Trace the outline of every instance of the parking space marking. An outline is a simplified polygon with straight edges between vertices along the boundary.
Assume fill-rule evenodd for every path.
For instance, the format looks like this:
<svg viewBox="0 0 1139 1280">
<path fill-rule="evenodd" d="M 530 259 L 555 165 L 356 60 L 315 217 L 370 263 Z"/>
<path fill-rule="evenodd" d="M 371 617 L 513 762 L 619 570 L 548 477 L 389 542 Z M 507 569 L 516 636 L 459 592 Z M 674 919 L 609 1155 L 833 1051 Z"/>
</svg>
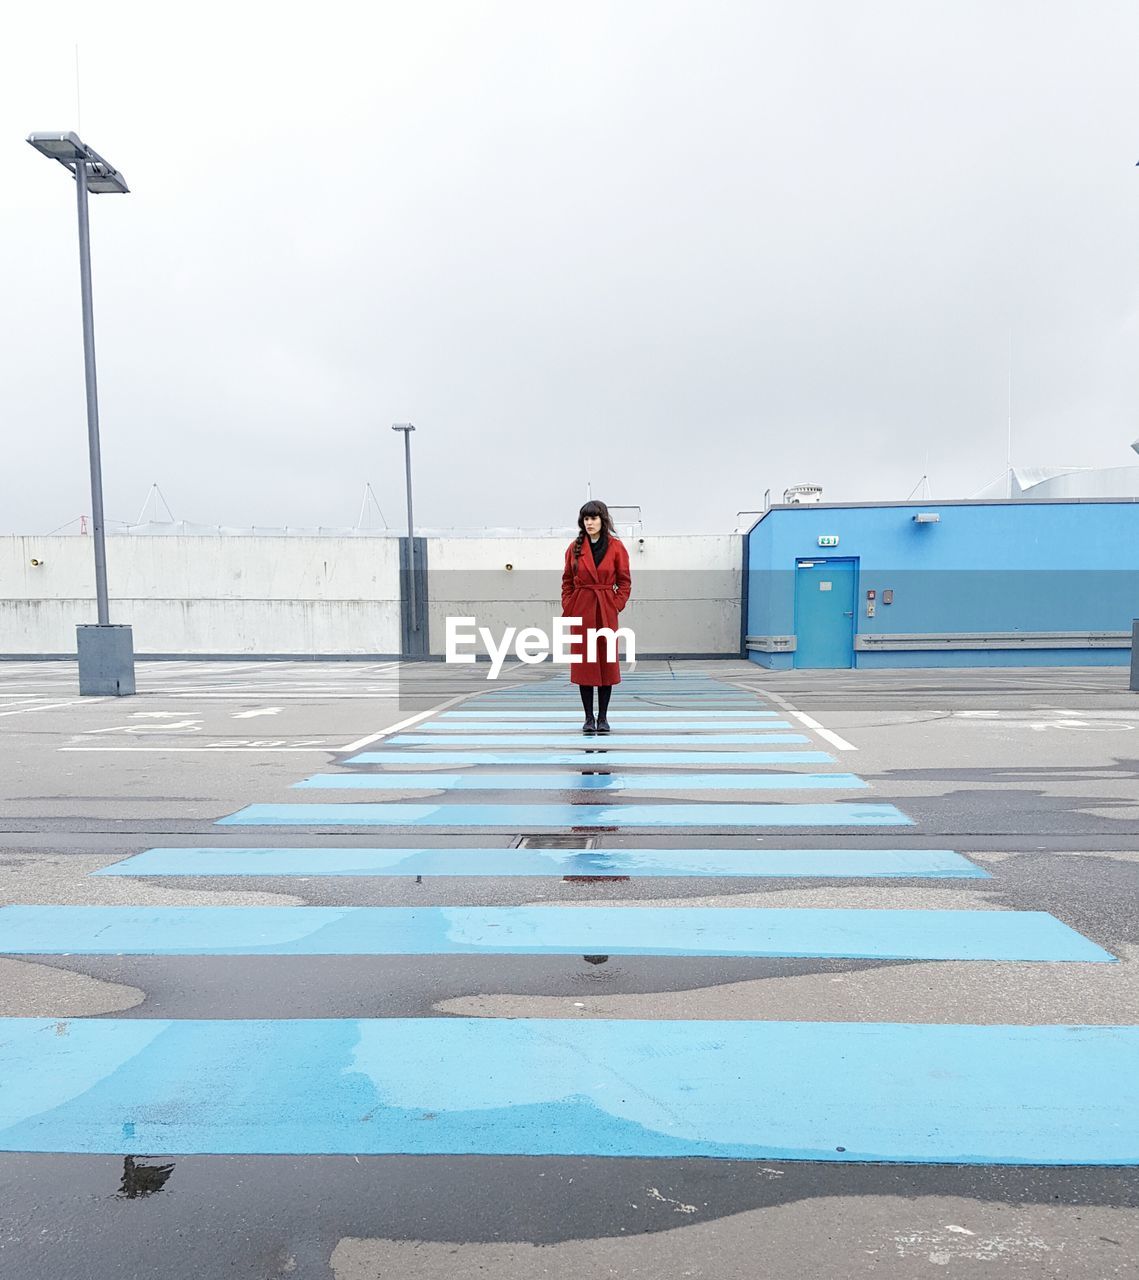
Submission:
<svg viewBox="0 0 1139 1280">
<path fill-rule="evenodd" d="M 13 710 L 1 711 L 0 716 L 12 716 L 41 711 L 60 709 L 76 705 L 81 701 L 77 698 L 69 700 L 45 703 L 39 702 Z M 106 700 L 100 697 L 82 699 L 85 705 Z"/>
<path fill-rule="evenodd" d="M 834 732 L 825 728 L 811 717 L 795 708 L 789 701 L 765 689 L 764 696 L 769 698 L 786 712 L 837 749 L 843 751 L 855 751 L 859 749 Z"/>
<path fill-rule="evenodd" d="M 392 734 L 416 724 L 433 716 L 440 711 L 464 701 L 469 695 L 461 694 L 384 729 L 339 748 L 342 751 L 356 751 L 367 745 L 385 738 Z"/>
<path fill-rule="evenodd" d="M 228 745 L 202 746 L 192 747 L 156 744 L 148 746 L 66 746 L 57 749 L 62 752 L 123 752 L 180 753 L 237 752 L 287 752 L 318 751 L 326 754 L 336 749 L 325 745 L 297 746 L 288 746 L 249 744 L 237 746 Z"/>
</svg>

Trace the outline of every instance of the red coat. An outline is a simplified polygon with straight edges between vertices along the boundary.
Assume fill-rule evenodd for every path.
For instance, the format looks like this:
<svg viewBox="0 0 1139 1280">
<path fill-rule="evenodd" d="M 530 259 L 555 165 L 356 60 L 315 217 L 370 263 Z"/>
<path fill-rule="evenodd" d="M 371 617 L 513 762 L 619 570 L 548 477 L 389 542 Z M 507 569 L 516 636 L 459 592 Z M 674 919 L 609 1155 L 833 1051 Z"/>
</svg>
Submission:
<svg viewBox="0 0 1139 1280">
<path fill-rule="evenodd" d="M 574 570 L 574 542 L 567 548 L 562 579 L 561 601 L 563 617 L 581 617 L 585 630 L 604 627 L 615 630 L 618 626 L 618 614 L 625 606 L 632 591 L 628 551 L 616 537 L 610 536 L 605 554 L 599 566 L 595 566 L 588 536 L 584 541 Z M 570 680 L 577 685 L 611 685 L 621 682 L 615 644 L 609 661 L 604 661 L 607 645 L 603 639 L 597 646 L 597 661 L 587 662 L 581 626 L 571 630 L 570 652 L 582 655 L 582 661 L 570 663 Z"/>
</svg>

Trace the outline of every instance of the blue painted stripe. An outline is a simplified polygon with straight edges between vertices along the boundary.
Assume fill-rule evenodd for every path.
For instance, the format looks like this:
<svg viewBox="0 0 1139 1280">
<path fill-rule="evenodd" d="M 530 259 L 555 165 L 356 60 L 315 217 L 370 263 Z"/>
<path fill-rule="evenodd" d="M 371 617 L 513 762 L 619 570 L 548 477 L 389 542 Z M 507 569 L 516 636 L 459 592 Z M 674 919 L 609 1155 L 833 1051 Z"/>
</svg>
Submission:
<svg viewBox="0 0 1139 1280">
<path fill-rule="evenodd" d="M 482 1019 L 264 1020 L 56 1019 L 0 1019 L 0 1150 L 120 1154 L 126 1148 L 164 1157 L 191 1154 L 482 1154 L 1033 1165 L 1136 1165 L 1139 1159 L 1139 1027 L 983 1026 L 817 1022 Z"/>
<path fill-rule="evenodd" d="M 493 827 L 523 832 L 541 828 L 585 828 L 694 827 L 868 827 L 913 825 L 910 819 L 892 805 L 856 803 L 800 804 L 669 803 L 665 804 L 582 805 L 566 804 L 532 805 L 487 804 L 347 803 L 333 804 L 254 804 L 218 821 L 217 825 L 287 826 Z"/>
<path fill-rule="evenodd" d="M 635 706 L 627 709 L 629 714 L 639 719 L 657 723 L 673 721 L 687 723 L 714 714 L 717 723 L 726 721 L 735 724 L 752 720 L 764 720 L 776 717 L 779 713 L 772 711 L 718 711 L 714 712 L 648 708 Z M 438 719 L 448 721 L 500 719 L 519 720 L 537 720 L 550 719 L 570 721 L 581 719 L 582 712 L 580 707 L 576 709 L 524 710 L 502 709 L 492 710 L 448 711 L 440 713 Z"/>
<path fill-rule="evenodd" d="M 743 696 L 750 691 L 714 678 L 660 678 L 624 672 L 620 683 L 629 688 L 666 690 L 676 692 L 724 692 Z M 575 692 L 577 687 L 567 678 L 540 681 L 530 681 L 513 685 L 504 685 L 495 691 L 504 694 Z"/>
<path fill-rule="evenodd" d="M 633 714 L 644 712 L 675 713 L 704 716 L 712 716 L 727 712 L 742 715 L 768 714 L 784 715 L 784 710 L 771 711 L 764 705 L 746 701 L 725 703 L 721 701 L 693 703 L 690 699 L 682 703 L 675 700 L 618 698 L 611 703 L 612 711 Z M 516 714 L 522 712 L 575 713 L 581 709 L 581 698 L 550 700 L 544 702 L 526 701 L 495 701 L 480 696 L 477 703 L 477 708 L 488 712 Z"/>
<path fill-rule="evenodd" d="M 728 702 L 761 702 L 763 696 L 721 689 L 705 689 L 699 690 L 641 686 L 634 685 L 627 681 L 622 681 L 618 687 L 621 696 L 649 698 L 676 698 L 688 701 L 705 701 L 720 700 Z M 563 699 L 567 701 L 580 696 L 576 686 L 566 686 L 556 689 L 500 689 L 488 688 L 485 693 L 474 695 L 481 699 L 506 701 L 531 699 L 537 701 Z"/>
<path fill-rule="evenodd" d="M 616 695 L 621 701 L 650 700 L 654 703 L 674 702 L 689 708 L 703 708 L 714 706 L 733 708 L 755 707 L 765 705 L 764 700 L 748 695 L 722 695 L 660 693 L 649 691 L 622 690 Z M 570 709 L 576 700 L 580 706 L 580 696 L 575 689 L 573 693 L 537 696 L 525 694 L 491 693 L 476 695 L 479 706 L 515 706 L 532 705 L 536 707 L 562 705 Z"/>
<path fill-rule="evenodd" d="M 590 746 L 577 746 L 564 751 L 545 751 L 538 759 L 529 751 L 447 750 L 375 750 L 362 752 L 343 762 L 350 765 L 376 764 L 391 765 L 480 765 L 503 766 L 540 764 L 544 767 L 557 765 L 577 768 L 608 765 L 666 767 L 707 765 L 724 766 L 760 766 L 778 764 L 819 764 L 834 763 L 835 757 L 825 752 L 772 750 L 699 752 L 671 750 L 667 752 L 612 749 L 597 742 Z"/>
<path fill-rule="evenodd" d="M 786 772 L 777 773 L 619 774 L 608 773 L 580 774 L 563 772 L 557 773 L 468 774 L 426 773 L 367 773 L 319 774 L 294 784 L 294 788 L 310 789 L 409 790 L 495 790 L 615 791 L 776 790 L 865 789 L 869 784 L 850 773 L 818 774 Z"/>
<path fill-rule="evenodd" d="M 561 721 L 554 719 L 531 721 L 514 720 L 505 715 L 476 722 L 448 722 L 441 720 L 424 721 L 415 726 L 417 732 L 454 735 L 475 732 L 501 732 L 528 733 L 557 731 L 574 737 L 584 718 L 580 709 L 576 714 Z M 620 731 L 637 730 L 692 733 L 702 735 L 710 731 L 764 730 L 791 727 L 788 721 L 766 721 L 759 719 L 748 719 L 727 724 L 718 720 L 681 721 L 677 720 L 659 721 L 647 720 L 638 715 L 621 717 L 619 725 Z"/>
<path fill-rule="evenodd" d="M 747 694 L 678 694 L 674 692 L 658 692 L 648 689 L 635 690 L 618 684 L 617 698 L 624 700 L 649 699 L 654 703 L 675 703 L 688 707 L 760 707 L 765 701 Z M 492 705 L 496 707 L 522 707 L 527 704 L 536 707 L 551 707 L 558 704 L 570 707 L 576 702 L 580 705 L 581 696 L 576 689 L 570 694 L 507 694 L 503 692 L 487 692 L 475 695 L 481 705 Z"/>
<path fill-rule="evenodd" d="M 715 678 L 688 677 L 676 678 L 641 675 L 634 672 L 623 672 L 621 683 L 628 687 L 696 692 L 708 690 L 742 694 L 748 691 Z M 496 691 L 506 694 L 536 692 L 573 692 L 577 687 L 567 678 L 532 681 L 503 687 Z"/>
<path fill-rule="evenodd" d="M 824 957 L 1055 962 L 1114 962 L 1114 957 L 1048 913 L 1023 911 L 862 909 L 593 907 L 119 907 L 9 906 L 0 909 L 0 948 L 7 954 L 157 954 L 306 955 L 333 954 L 600 954 L 682 956 Z"/>
<path fill-rule="evenodd" d="M 748 717 L 763 717 L 786 716 L 785 709 L 770 713 L 767 708 L 743 703 L 715 703 L 683 706 L 658 700 L 642 701 L 622 698 L 613 700 L 609 705 L 611 712 L 625 716 L 642 716 L 646 713 L 662 716 L 683 716 L 708 717 L 730 715 Z M 575 719 L 581 712 L 581 698 L 569 699 L 552 704 L 530 703 L 489 703 L 485 698 L 479 698 L 479 709 L 507 719 L 517 719 L 523 712 L 545 716 L 564 716 L 568 719 Z"/>
<path fill-rule="evenodd" d="M 694 737 L 672 733 L 643 734 L 620 732 L 620 740 L 632 746 L 711 745 L 757 745 L 769 742 L 808 741 L 805 737 L 754 731 L 735 733 L 709 733 Z M 494 733 L 488 734 L 456 732 L 448 735 L 447 742 L 454 746 L 489 746 L 554 747 L 571 745 L 575 743 L 597 744 L 596 736 L 567 730 L 557 734 Z M 393 746 L 423 746 L 440 745 L 439 735 L 412 733 L 398 733 L 389 740 Z M 786 722 L 771 722 L 781 728 L 787 728 Z"/>
<path fill-rule="evenodd" d="M 224 848 L 210 847 L 154 848 L 92 873 L 98 876 L 511 876 L 622 875 L 638 877 L 858 877 L 989 878 L 989 873 L 958 853 L 946 850 L 861 850 L 644 849 L 608 850 L 461 848 L 321 848 Z"/>
</svg>

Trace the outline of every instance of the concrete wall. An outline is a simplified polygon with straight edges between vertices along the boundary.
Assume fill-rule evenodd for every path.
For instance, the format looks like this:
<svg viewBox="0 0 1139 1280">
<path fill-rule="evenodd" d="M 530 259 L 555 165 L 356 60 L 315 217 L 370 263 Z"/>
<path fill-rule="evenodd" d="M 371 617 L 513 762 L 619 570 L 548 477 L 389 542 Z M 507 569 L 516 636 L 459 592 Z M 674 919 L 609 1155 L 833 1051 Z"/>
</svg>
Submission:
<svg viewBox="0 0 1139 1280">
<path fill-rule="evenodd" d="M 795 565 L 799 559 L 852 558 L 856 559 L 855 666 L 1022 665 L 1115 665 L 1129 661 L 1131 619 L 1139 614 L 1139 501 L 1012 502 L 931 502 L 866 506 L 805 506 L 772 508 L 748 534 L 748 656 L 769 668 L 794 666 L 795 606 Z M 877 591 L 875 617 L 866 616 L 866 592 Z M 839 536 L 837 548 L 819 548 L 819 535 Z M 938 523 L 916 524 L 917 512 L 937 513 Z M 895 592 L 892 606 L 880 603 L 885 588 Z"/>
<path fill-rule="evenodd" d="M 664 536 L 622 539 L 629 552 L 633 594 L 619 621 L 635 631 L 638 655 L 738 656 L 741 647 L 742 536 L 730 535 Z M 430 650 L 435 656 L 444 654 L 446 616 L 472 616 L 497 635 L 507 626 L 538 626 L 549 632 L 552 619 L 560 614 L 561 577 L 568 540 L 528 538 L 446 539 L 427 539 Z"/>
<path fill-rule="evenodd" d="M 400 653 L 399 539 L 389 537 L 112 537 L 107 542 L 111 621 L 132 624 L 137 654 L 394 655 Z M 742 539 L 735 534 L 629 539 L 634 595 L 621 620 L 636 630 L 639 654 L 735 656 L 740 651 Z M 470 616 L 494 630 L 534 625 L 547 629 L 560 610 L 560 578 L 567 538 L 521 537 L 426 539 L 430 654 L 444 654 L 444 619 L 448 614 Z M 0 655 L 75 654 L 75 625 L 95 620 L 93 554 L 88 537 L 0 537 Z"/>
<path fill-rule="evenodd" d="M 135 650 L 140 654 L 396 654 L 399 648 L 398 538 L 237 537 L 111 537 L 107 541 L 111 621 L 133 625 Z M 75 654 L 75 625 L 96 620 L 92 544 L 88 537 L 0 537 L 0 654 Z"/>
</svg>

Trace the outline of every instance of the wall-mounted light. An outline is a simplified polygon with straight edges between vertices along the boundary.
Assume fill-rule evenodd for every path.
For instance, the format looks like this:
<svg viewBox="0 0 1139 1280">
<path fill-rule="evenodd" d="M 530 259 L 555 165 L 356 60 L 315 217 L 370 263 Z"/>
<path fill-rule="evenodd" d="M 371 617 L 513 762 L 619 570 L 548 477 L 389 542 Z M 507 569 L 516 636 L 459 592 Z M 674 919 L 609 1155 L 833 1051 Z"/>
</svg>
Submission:
<svg viewBox="0 0 1139 1280">
<path fill-rule="evenodd" d="M 934 524 L 940 522 L 940 516 L 938 513 L 926 512 L 919 512 L 912 517 L 913 522 L 917 524 Z"/>
</svg>

